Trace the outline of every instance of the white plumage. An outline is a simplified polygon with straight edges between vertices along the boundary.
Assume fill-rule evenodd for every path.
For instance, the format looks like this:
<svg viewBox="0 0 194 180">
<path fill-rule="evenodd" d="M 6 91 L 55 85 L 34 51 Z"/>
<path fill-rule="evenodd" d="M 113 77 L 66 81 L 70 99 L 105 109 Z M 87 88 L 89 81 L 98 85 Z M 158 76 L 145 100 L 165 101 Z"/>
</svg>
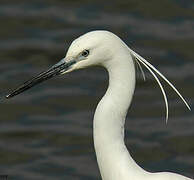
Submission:
<svg viewBox="0 0 194 180">
<path fill-rule="evenodd" d="M 95 112 L 93 125 L 94 137 L 94 142 L 97 159 L 101 175 L 103 180 L 190 180 L 192 179 L 173 173 L 167 172 L 151 173 L 144 170 L 133 160 L 124 143 L 124 130 L 125 118 L 133 96 L 135 87 L 135 70 L 134 63 L 136 62 L 145 66 L 154 77 L 159 85 L 165 100 L 166 110 L 166 121 L 168 118 L 168 103 L 166 94 L 156 74 L 158 75 L 170 85 L 184 102 L 186 106 L 190 109 L 190 107 L 178 91 L 156 68 L 143 58 L 132 50 L 118 37 L 112 33 L 107 31 L 93 31 L 84 35 L 73 41 L 66 55 L 66 57 L 47 71 L 42 73 L 18 88 L 6 97 L 8 98 L 14 96 L 40 82 L 60 73 L 63 74 L 78 69 L 94 65 L 99 65 L 104 67 L 107 69 L 109 76 L 109 85 L 105 94 L 99 103 Z"/>
<path fill-rule="evenodd" d="M 176 174 L 167 172 L 157 173 L 151 173 L 147 172 L 137 165 L 130 155 L 124 143 L 124 127 L 126 114 L 132 99 L 135 87 L 135 70 L 133 57 L 135 58 L 152 72 L 160 73 L 144 59 L 131 50 L 122 40 L 112 33 L 105 31 L 93 31 L 82 36 L 73 42 L 68 51 L 67 56 L 73 56 L 85 49 L 90 49 L 90 54 L 87 59 L 77 64 L 72 70 L 75 69 L 97 64 L 106 68 L 109 75 L 109 86 L 106 93 L 98 104 L 94 117 L 94 140 L 96 155 L 101 174 L 103 180 L 189 180 L 189 178 Z M 166 95 L 165 97 L 164 95 L 167 109 L 167 119 L 168 117 L 168 105 Z M 188 107 L 189 107 L 183 97 L 178 93 Z M 167 80 L 176 92 L 178 92 L 171 83 Z M 162 89 L 165 95 L 165 92 L 161 86 Z"/>
</svg>

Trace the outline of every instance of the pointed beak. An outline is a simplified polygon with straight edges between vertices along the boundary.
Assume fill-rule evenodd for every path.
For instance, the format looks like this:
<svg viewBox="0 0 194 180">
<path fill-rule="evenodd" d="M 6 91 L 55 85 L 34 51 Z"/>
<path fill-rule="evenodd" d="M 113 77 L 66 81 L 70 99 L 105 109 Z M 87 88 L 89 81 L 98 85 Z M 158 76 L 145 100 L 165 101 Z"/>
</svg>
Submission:
<svg viewBox="0 0 194 180">
<path fill-rule="evenodd" d="M 65 73 L 66 71 L 71 69 L 73 64 L 77 63 L 76 62 L 74 59 L 70 60 L 68 60 L 65 58 L 64 58 L 56 64 L 47 70 L 43 72 L 42 72 L 33 78 L 25 82 L 17 88 L 10 93 L 11 94 L 6 95 L 6 98 L 10 98 L 17 95 L 34 86 L 44 81 L 61 74 Z"/>
</svg>

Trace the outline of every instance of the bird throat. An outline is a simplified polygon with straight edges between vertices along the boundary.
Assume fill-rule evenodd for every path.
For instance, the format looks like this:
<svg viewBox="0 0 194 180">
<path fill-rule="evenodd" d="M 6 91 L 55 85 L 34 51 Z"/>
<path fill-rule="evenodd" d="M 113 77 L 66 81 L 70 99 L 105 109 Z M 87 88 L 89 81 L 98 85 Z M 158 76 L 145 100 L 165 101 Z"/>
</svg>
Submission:
<svg viewBox="0 0 194 180">
<path fill-rule="evenodd" d="M 135 87 L 135 69 L 132 58 L 129 56 L 124 59 L 120 59 L 120 63 L 116 66 L 112 65 L 106 66 L 109 76 L 109 86 L 105 94 L 99 103 L 96 110 L 94 118 L 94 142 L 97 159 L 102 178 L 104 180 L 118 180 L 123 176 L 123 180 L 132 175 L 136 171 L 141 169 L 135 162 L 130 155 L 125 145 L 124 140 L 124 130 L 125 118 L 132 99 Z M 126 177 L 126 173 L 132 173 L 127 176 Z"/>
</svg>

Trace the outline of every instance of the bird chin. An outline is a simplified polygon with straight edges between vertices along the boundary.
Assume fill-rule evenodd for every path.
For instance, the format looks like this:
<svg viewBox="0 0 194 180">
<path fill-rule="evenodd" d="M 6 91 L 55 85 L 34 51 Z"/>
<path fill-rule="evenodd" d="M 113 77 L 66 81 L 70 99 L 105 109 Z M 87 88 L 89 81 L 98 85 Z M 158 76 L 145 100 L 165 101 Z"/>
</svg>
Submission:
<svg viewBox="0 0 194 180">
<path fill-rule="evenodd" d="M 73 67 L 69 68 L 71 69 L 66 70 L 62 70 L 60 73 L 60 75 L 61 75 L 74 71 L 76 69 Z"/>
</svg>

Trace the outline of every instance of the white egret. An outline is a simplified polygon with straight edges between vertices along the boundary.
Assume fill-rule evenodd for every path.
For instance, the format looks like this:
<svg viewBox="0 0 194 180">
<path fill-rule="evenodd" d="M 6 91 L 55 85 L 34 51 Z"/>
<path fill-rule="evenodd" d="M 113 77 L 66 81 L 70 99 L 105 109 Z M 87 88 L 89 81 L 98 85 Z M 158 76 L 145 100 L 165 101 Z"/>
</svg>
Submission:
<svg viewBox="0 0 194 180">
<path fill-rule="evenodd" d="M 84 35 L 73 41 L 66 55 L 66 57 L 46 71 L 41 73 L 32 79 L 23 84 L 6 96 L 8 98 L 12 97 L 39 83 L 52 77 L 58 75 L 73 71 L 74 70 L 94 65 L 99 65 L 104 67 L 107 69 L 109 76 L 109 85 L 105 94 L 97 106 L 94 117 L 93 128 L 94 144 L 99 168 L 103 180 L 191 180 L 191 179 L 175 173 L 167 172 L 163 172 L 151 173 L 144 170 L 133 160 L 124 143 L 124 130 L 125 118 L 133 96 L 135 87 L 135 73 L 134 60 L 146 67 L 154 77 L 159 85 L 165 100 L 166 110 L 166 119 L 168 119 L 168 101 L 164 90 L 157 76 L 158 75 L 171 86 L 189 109 L 190 107 L 178 91 L 156 68 L 143 58 L 132 50 L 118 37 L 112 33 L 107 31 L 92 31 Z"/>
</svg>

